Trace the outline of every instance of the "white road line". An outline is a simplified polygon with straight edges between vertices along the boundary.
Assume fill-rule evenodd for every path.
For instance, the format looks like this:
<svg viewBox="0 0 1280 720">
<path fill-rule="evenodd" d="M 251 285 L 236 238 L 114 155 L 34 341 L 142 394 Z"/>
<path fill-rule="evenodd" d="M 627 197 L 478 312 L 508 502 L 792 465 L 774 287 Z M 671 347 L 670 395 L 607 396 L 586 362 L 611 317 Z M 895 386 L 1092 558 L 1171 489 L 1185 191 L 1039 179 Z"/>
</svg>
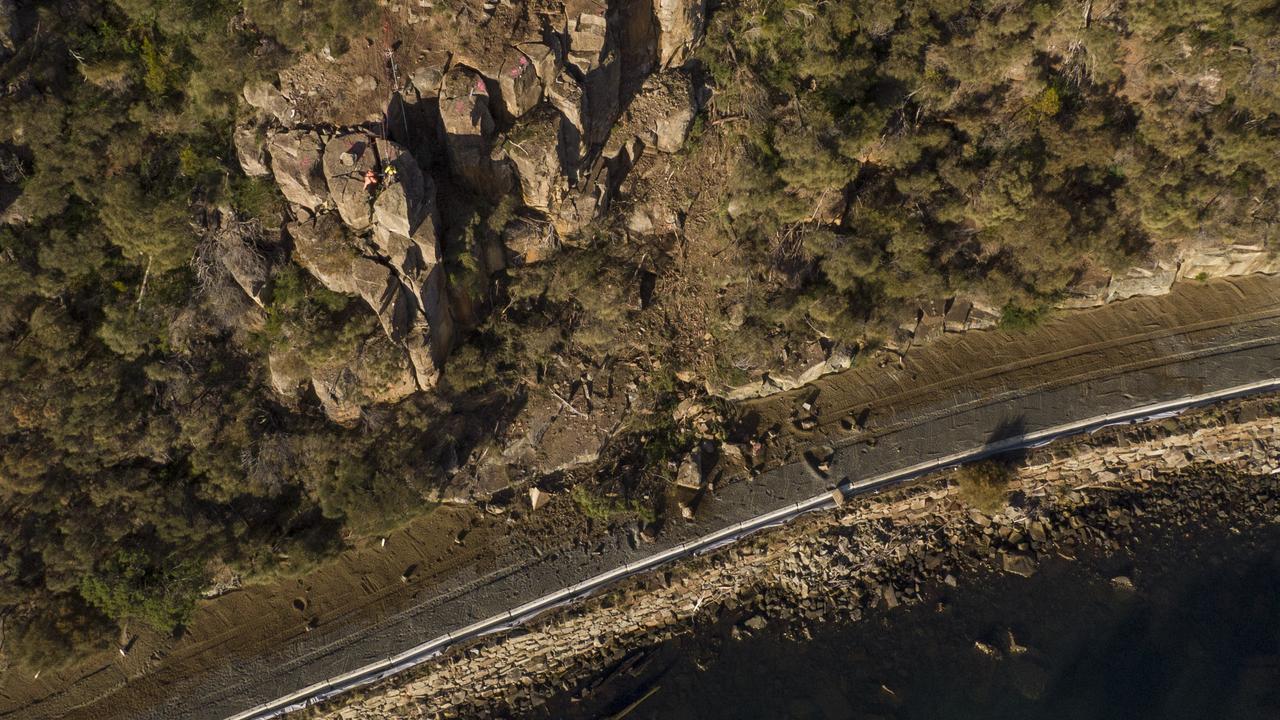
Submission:
<svg viewBox="0 0 1280 720">
<path fill-rule="evenodd" d="M 550 609 L 578 600 L 605 586 L 630 575 L 650 570 L 675 559 L 712 551 L 763 529 L 780 525 L 806 513 L 834 506 L 833 493 L 825 493 L 730 526 L 633 563 L 629 563 L 423 643 L 393 656 L 370 664 L 351 672 L 322 681 L 232 716 L 226 720 L 265 720 L 304 708 L 360 686 L 392 676 L 436 657 L 452 644 L 515 627 Z M 1010 451 L 1042 445 L 1064 437 L 1109 426 L 1172 416 L 1195 406 L 1267 391 L 1280 389 L 1280 379 L 1270 379 L 1213 392 L 1138 407 L 1130 410 L 1107 414 L 1001 440 L 856 482 L 844 482 L 838 488 L 846 497 L 871 492 L 942 469 Z"/>
</svg>

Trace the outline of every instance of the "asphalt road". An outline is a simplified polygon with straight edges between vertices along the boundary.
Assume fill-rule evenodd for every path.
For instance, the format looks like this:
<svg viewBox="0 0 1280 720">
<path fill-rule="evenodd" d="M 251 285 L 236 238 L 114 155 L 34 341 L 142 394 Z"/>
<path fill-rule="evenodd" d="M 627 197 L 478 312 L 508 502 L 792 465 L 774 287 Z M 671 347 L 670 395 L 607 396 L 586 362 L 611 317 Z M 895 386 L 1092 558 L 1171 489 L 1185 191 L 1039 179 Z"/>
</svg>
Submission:
<svg viewBox="0 0 1280 720">
<path fill-rule="evenodd" d="M 1039 376 L 1025 372 L 1005 383 L 1000 378 L 958 382 L 921 400 L 890 402 L 876 409 L 874 438 L 861 435 L 837 446 L 825 477 L 802 461 L 720 489 L 699 507 L 696 522 L 672 524 L 654 543 L 635 546 L 624 536 L 606 538 L 600 547 L 500 559 L 495 570 L 466 569 L 440 582 L 432 596 L 361 631 L 322 627 L 294 639 L 267 655 L 238 658 L 211 671 L 164 688 L 164 698 L 141 712 L 127 716 L 107 706 L 78 713 L 77 717 L 168 719 L 229 718 L 334 677 L 362 674 L 364 668 L 397 655 L 422 653 L 422 643 L 485 621 L 518 606 L 702 538 L 773 513 L 784 515 L 800 503 L 817 502 L 839 482 L 862 483 L 917 467 L 947 464 L 950 457 L 1005 439 L 1031 436 L 1071 423 L 1280 377 L 1280 314 L 1256 312 L 1243 321 L 1218 324 L 1192 333 L 1159 333 L 1133 342 L 1131 352 L 1116 354 L 1114 342 L 1100 342 L 1095 350 L 1083 349 L 1072 371 Z"/>
</svg>

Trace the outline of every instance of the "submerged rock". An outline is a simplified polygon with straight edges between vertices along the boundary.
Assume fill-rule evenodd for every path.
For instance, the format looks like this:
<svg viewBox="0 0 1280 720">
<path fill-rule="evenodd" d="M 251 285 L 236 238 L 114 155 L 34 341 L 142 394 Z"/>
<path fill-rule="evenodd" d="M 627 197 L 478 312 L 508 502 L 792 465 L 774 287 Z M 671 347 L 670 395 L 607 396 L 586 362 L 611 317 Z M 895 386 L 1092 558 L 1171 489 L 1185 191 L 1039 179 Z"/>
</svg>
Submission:
<svg viewBox="0 0 1280 720">
<path fill-rule="evenodd" d="M 1019 553 L 1004 553 L 1002 557 L 1002 567 L 1004 571 L 1024 577 L 1031 577 L 1038 569 L 1037 563 L 1033 558 L 1027 555 Z"/>
</svg>

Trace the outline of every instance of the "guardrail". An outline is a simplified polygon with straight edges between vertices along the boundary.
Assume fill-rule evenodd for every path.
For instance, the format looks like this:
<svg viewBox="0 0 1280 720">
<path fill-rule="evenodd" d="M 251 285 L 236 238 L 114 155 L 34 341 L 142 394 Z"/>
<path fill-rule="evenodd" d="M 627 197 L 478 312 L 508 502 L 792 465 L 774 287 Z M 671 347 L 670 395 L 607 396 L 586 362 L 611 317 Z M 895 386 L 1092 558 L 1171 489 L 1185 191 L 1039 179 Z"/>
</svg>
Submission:
<svg viewBox="0 0 1280 720">
<path fill-rule="evenodd" d="M 634 563 L 628 563 L 408 649 L 396 655 L 306 687 L 227 718 L 231 720 L 265 720 L 313 705 L 355 688 L 390 677 L 436 657 L 453 644 L 516 627 L 553 608 L 579 600 L 620 579 L 655 568 L 676 559 L 715 550 L 766 528 L 781 525 L 805 513 L 836 506 L 835 493 L 824 493 L 674 546 Z M 856 482 L 843 481 L 835 490 L 844 497 L 865 494 L 939 470 L 1007 452 L 1042 445 L 1060 438 L 1098 430 L 1108 426 L 1134 423 L 1178 414 L 1190 408 L 1280 388 L 1280 379 L 1270 379 L 1213 392 L 1142 406 L 1130 410 L 1105 414 L 1001 440 Z"/>
</svg>

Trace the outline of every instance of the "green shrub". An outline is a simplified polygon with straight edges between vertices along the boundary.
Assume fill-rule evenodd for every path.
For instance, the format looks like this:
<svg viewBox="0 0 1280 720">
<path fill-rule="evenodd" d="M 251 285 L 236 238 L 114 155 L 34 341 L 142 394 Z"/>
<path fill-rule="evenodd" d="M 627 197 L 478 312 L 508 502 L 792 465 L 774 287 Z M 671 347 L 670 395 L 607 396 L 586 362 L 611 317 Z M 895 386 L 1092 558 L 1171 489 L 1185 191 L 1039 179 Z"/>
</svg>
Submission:
<svg viewBox="0 0 1280 720">
<path fill-rule="evenodd" d="M 571 491 L 570 496 L 581 512 L 591 519 L 610 524 L 622 519 L 635 518 L 645 523 L 653 523 L 656 519 L 656 512 L 650 504 L 634 499 L 599 494 L 589 489 L 584 485 L 575 485 Z"/>
</svg>

